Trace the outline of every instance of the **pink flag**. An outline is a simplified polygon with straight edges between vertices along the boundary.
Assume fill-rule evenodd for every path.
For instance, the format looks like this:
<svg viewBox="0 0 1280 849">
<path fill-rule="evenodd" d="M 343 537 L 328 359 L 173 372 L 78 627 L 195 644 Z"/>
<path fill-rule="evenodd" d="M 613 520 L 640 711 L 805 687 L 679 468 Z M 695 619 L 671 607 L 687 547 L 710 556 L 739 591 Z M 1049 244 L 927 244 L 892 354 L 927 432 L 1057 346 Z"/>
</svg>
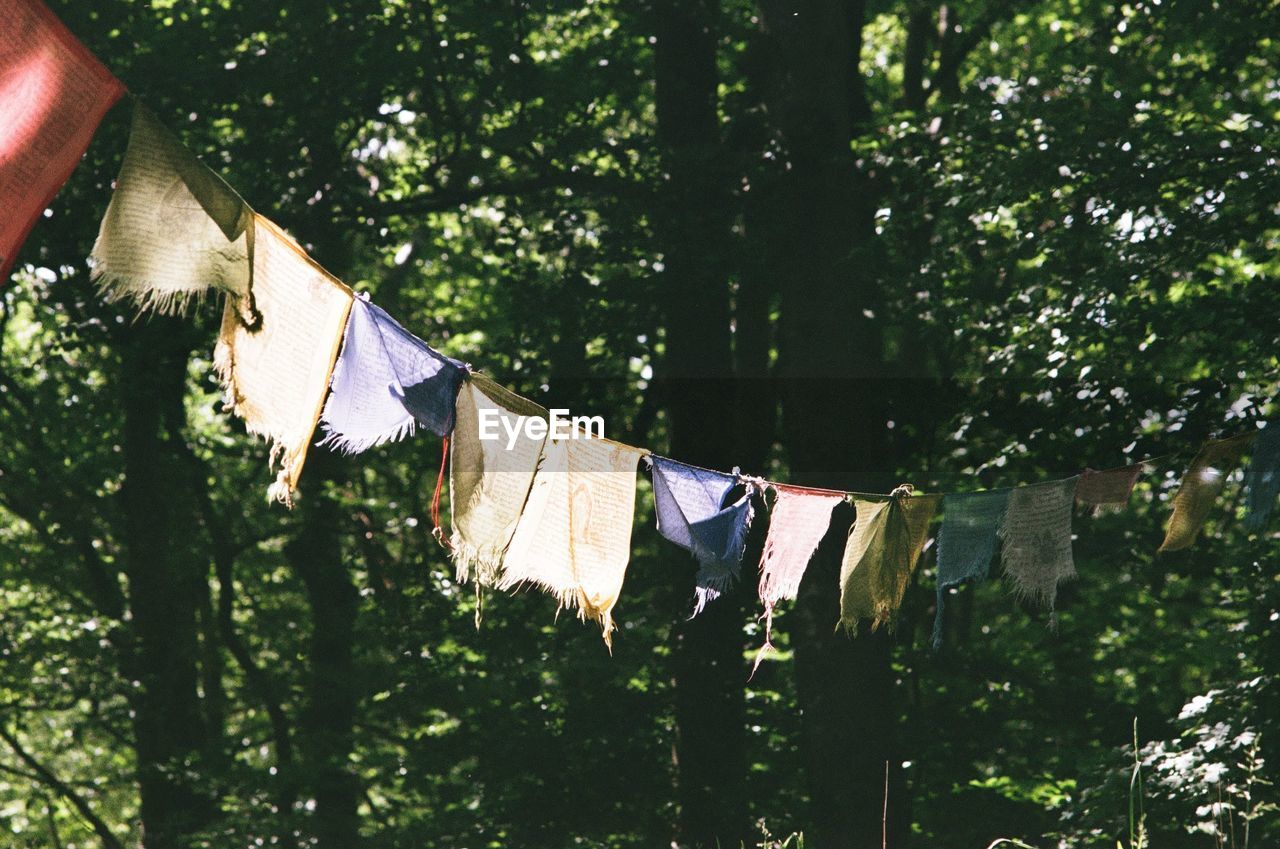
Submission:
<svg viewBox="0 0 1280 849">
<path fill-rule="evenodd" d="M 779 600 L 796 599 L 802 577 L 815 551 L 829 529 L 833 508 L 847 499 L 844 495 L 777 484 L 772 484 L 778 496 L 770 512 L 769 527 L 760 566 L 759 596 L 765 608 L 766 640 L 756 659 L 756 667 L 771 647 L 771 627 L 773 610 Z"/>
<path fill-rule="evenodd" d="M 21 244 L 78 163 L 104 114 L 125 92 L 123 84 L 109 73 L 39 0 L 0 0 L 0 279 L 6 278 Z"/>
</svg>

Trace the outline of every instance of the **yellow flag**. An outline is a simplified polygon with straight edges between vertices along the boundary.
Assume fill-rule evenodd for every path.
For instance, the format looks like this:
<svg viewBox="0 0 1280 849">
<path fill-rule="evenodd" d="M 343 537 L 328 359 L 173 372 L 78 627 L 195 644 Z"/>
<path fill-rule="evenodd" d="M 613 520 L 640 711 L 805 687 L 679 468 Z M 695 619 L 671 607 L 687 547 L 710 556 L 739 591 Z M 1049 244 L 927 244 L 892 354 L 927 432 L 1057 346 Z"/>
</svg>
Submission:
<svg viewBox="0 0 1280 849">
<path fill-rule="evenodd" d="M 1227 439 L 1210 442 L 1201 449 L 1184 475 L 1173 501 L 1173 509 L 1165 539 L 1159 551 L 1171 551 L 1185 549 L 1192 545 L 1223 487 L 1226 479 L 1238 463 L 1244 452 L 1256 437 L 1256 431 Z"/>
</svg>

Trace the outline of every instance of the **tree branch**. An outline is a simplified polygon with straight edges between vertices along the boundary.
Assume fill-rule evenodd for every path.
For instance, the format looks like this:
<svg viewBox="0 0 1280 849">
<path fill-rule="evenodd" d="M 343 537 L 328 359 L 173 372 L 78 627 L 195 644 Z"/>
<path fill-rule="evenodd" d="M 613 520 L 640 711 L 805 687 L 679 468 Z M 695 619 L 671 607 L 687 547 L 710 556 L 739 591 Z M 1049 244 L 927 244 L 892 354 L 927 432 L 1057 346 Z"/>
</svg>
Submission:
<svg viewBox="0 0 1280 849">
<path fill-rule="evenodd" d="M 357 210 L 359 216 L 406 215 L 448 210 L 489 197 L 500 196 L 512 197 L 538 194 L 548 191 L 565 189 L 590 194 L 606 194 L 635 193 L 639 188 L 634 182 L 615 176 L 596 175 L 584 172 L 570 171 L 515 179 L 505 183 L 482 184 L 457 187 L 439 187 L 425 193 L 397 200 L 376 201 Z"/>
<path fill-rule="evenodd" d="M 98 817 L 86 800 L 82 797 L 69 785 L 62 781 L 25 749 L 7 727 L 0 725 L 0 736 L 19 759 L 25 765 L 35 774 L 40 783 L 48 787 L 72 805 L 90 826 L 99 839 L 105 849 L 126 849 L 115 836 L 105 822 Z"/>
<path fill-rule="evenodd" d="M 185 457 L 196 472 L 193 488 L 198 495 L 201 520 L 209 537 L 218 585 L 218 596 L 216 613 L 220 634 L 229 651 L 243 672 L 250 689 L 266 708 L 271 725 L 278 767 L 289 767 L 293 761 L 291 730 L 283 705 L 275 696 L 277 689 L 271 679 L 254 661 L 247 646 L 237 632 L 234 622 L 234 565 L 237 554 L 228 525 L 215 508 L 199 473 L 205 471 L 201 462 L 190 450 L 184 450 Z"/>
</svg>

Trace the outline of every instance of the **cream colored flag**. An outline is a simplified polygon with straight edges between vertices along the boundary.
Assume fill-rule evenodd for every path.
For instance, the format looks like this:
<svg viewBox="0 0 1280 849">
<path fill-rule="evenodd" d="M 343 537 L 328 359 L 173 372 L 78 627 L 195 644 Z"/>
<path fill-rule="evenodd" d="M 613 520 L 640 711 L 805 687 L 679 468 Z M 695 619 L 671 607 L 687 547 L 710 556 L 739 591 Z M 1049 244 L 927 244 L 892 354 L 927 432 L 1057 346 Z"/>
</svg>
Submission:
<svg viewBox="0 0 1280 849">
<path fill-rule="evenodd" d="M 529 437 L 523 426 L 526 418 L 548 419 L 547 411 L 531 401 L 508 391 L 482 374 L 472 373 L 460 389 L 456 403 L 450 467 L 451 550 L 459 582 L 474 579 L 479 586 L 494 586 L 499 580 L 503 558 L 529 496 L 546 437 Z M 488 439 L 482 431 L 482 417 L 488 421 Z"/>
<path fill-rule="evenodd" d="M 600 622 L 606 644 L 610 645 L 614 626 L 612 612 L 621 591 L 629 558 L 638 461 L 650 452 L 602 438 L 549 440 L 522 515 L 506 554 L 500 588 L 507 589 L 532 583 L 555 595 L 562 608 L 576 609 L 580 619 Z"/>
<path fill-rule="evenodd" d="M 317 424 L 353 297 L 350 289 L 320 267 L 274 223 L 260 215 L 256 217 L 257 240 L 254 291 L 261 322 L 251 330 L 242 322 L 233 297 L 228 297 L 213 363 L 226 391 L 226 406 L 244 420 L 248 431 L 271 442 L 270 464 L 280 466 L 275 482 L 269 488 L 268 497 L 290 506 L 311 438 Z"/>
<path fill-rule="evenodd" d="M 131 299 L 140 310 L 153 309 L 162 313 L 179 312 L 213 288 L 247 300 L 251 287 L 255 233 L 253 212 L 237 193 L 184 146 L 143 105 L 135 103 L 131 135 L 122 168 L 91 255 L 93 275 L 107 300 Z M 246 301 L 241 310 L 252 325 L 252 306 Z"/>
</svg>

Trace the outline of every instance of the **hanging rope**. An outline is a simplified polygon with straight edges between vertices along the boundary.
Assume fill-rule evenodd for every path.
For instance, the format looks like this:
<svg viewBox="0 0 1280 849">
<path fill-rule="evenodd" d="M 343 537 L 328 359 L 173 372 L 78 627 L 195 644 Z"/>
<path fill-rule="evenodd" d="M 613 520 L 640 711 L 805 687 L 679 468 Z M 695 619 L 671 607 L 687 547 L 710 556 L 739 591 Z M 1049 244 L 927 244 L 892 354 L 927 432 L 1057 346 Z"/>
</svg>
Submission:
<svg viewBox="0 0 1280 849">
<path fill-rule="evenodd" d="M 448 460 L 450 439 L 446 435 L 442 442 L 442 451 L 441 460 L 431 505 L 431 518 L 433 525 L 432 535 L 440 545 L 447 550 L 452 551 L 452 545 L 444 534 L 440 522 L 440 500 Z"/>
</svg>

